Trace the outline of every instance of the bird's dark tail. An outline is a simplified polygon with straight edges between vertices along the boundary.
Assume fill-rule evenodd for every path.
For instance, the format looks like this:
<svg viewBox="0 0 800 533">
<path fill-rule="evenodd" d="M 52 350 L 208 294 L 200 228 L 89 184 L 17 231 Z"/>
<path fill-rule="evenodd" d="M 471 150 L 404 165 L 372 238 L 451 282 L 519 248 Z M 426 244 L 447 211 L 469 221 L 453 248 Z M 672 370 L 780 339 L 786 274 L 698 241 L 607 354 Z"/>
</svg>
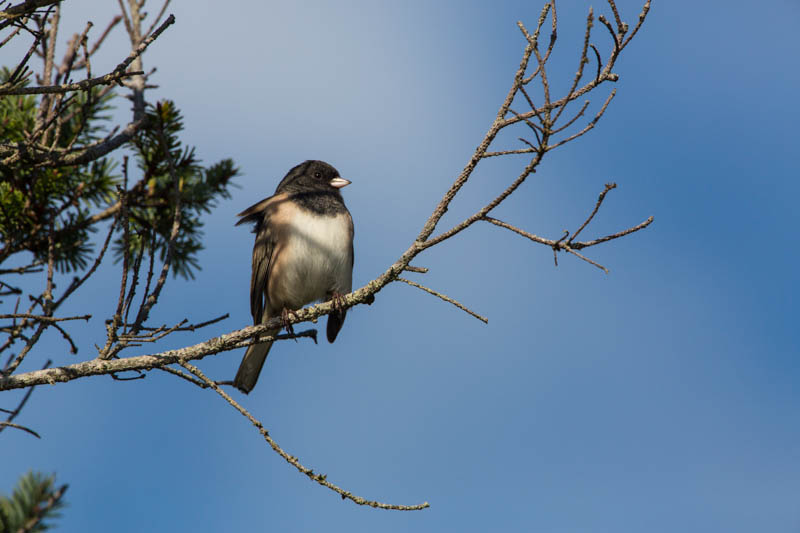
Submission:
<svg viewBox="0 0 800 533">
<path fill-rule="evenodd" d="M 238 370 L 233 383 L 238 389 L 246 394 L 250 392 L 255 386 L 273 342 L 271 341 L 250 345 L 247 349 Z M 266 335 L 271 336 L 277 334 L 279 330 L 267 331 Z"/>
</svg>

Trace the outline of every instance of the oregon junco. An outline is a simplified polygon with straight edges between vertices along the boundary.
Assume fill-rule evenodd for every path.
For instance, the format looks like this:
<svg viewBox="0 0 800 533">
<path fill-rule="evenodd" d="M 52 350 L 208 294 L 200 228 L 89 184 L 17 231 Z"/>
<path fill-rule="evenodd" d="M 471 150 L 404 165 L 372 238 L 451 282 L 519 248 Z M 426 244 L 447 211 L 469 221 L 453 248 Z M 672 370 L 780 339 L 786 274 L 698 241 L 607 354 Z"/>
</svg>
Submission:
<svg viewBox="0 0 800 533">
<path fill-rule="evenodd" d="M 255 237 L 252 261 L 251 292 L 251 311 L 255 325 L 261 324 L 276 316 L 287 318 L 287 314 L 317 300 L 335 299 L 351 291 L 354 256 L 353 245 L 354 228 L 351 216 L 345 205 L 339 189 L 349 184 L 348 180 L 341 178 L 337 170 L 323 161 L 309 160 L 291 169 L 279 184 L 274 195 L 259 202 L 240 213 L 238 224 L 253 222 Z M 272 343 L 272 341 L 249 345 L 234 380 L 234 385 L 244 393 L 249 393 L 255 385 Z M 327 337 L 330 343 L 334 341 L 345 320 L 346 311 L 339 310 L 329 315 L 327 323 Z M 267 331 L 268 335 L 275 335 L 279 329 Z"/>
</svg>

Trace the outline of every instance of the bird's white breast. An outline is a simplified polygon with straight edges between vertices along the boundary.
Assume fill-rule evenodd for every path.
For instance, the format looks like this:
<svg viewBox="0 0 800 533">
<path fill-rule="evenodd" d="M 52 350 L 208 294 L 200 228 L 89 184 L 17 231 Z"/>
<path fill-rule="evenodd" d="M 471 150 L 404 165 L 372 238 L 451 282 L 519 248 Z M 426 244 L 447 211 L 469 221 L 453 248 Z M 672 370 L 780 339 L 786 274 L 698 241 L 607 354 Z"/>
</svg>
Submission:
<svg viewBox="0 0 800 533">
<path fill-rule="evenodd" d="M 287 299 L 296 309 L 313 301 L 324 299 L 332 292 L 346 293 L 350 292 L 352 283 L 351 245 L 352 239 L 352 222 L 349 214 L 343 213 L 332 216 L 322 216 L 304 210 L 300 210 L 292 215 L 287 232 L 285 266 L 285 286 L 288 290 Z"/>
</svg>

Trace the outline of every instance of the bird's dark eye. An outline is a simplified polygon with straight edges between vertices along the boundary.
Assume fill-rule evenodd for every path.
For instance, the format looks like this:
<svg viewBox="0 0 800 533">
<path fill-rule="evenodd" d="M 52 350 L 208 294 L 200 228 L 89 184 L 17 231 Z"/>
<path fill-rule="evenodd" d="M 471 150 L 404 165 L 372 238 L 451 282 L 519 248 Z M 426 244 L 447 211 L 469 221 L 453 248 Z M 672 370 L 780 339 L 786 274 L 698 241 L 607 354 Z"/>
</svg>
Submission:
<svg viewBox="0 0 800 533">
<path fill-rule="evenodd" d="M 314 175 L 314 177 L 318 179 L 321 178 L 321 173 L 319 172 L 315 172 Z"/>
</svg>

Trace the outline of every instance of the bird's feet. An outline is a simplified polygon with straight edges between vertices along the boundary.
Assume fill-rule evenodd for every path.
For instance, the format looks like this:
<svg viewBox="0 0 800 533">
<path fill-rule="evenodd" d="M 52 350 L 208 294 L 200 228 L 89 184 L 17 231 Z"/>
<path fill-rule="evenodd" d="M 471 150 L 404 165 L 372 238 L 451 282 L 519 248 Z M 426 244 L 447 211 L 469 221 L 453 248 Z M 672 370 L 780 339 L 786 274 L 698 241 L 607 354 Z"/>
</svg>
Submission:
<svg viewBox="0 0 800 533">
<path fill-rule="evenodd" d="M 334 311 L 335 311 L 340 315 L 342 314 L 345 308 L 345 304 L 344 295 L 338 292 L 333 292 L 330 297 L 333 307 Z"/>
<path fill-rule="evenodd" d="M 289 319 L 290 315 L 297 318 L 297 313 L 293 310 L 284 307 L 281 313 L 281 318 L 283 322 L 283 326 L 290 335 L 295 335 L 292 324 Z"/>
</svg>

